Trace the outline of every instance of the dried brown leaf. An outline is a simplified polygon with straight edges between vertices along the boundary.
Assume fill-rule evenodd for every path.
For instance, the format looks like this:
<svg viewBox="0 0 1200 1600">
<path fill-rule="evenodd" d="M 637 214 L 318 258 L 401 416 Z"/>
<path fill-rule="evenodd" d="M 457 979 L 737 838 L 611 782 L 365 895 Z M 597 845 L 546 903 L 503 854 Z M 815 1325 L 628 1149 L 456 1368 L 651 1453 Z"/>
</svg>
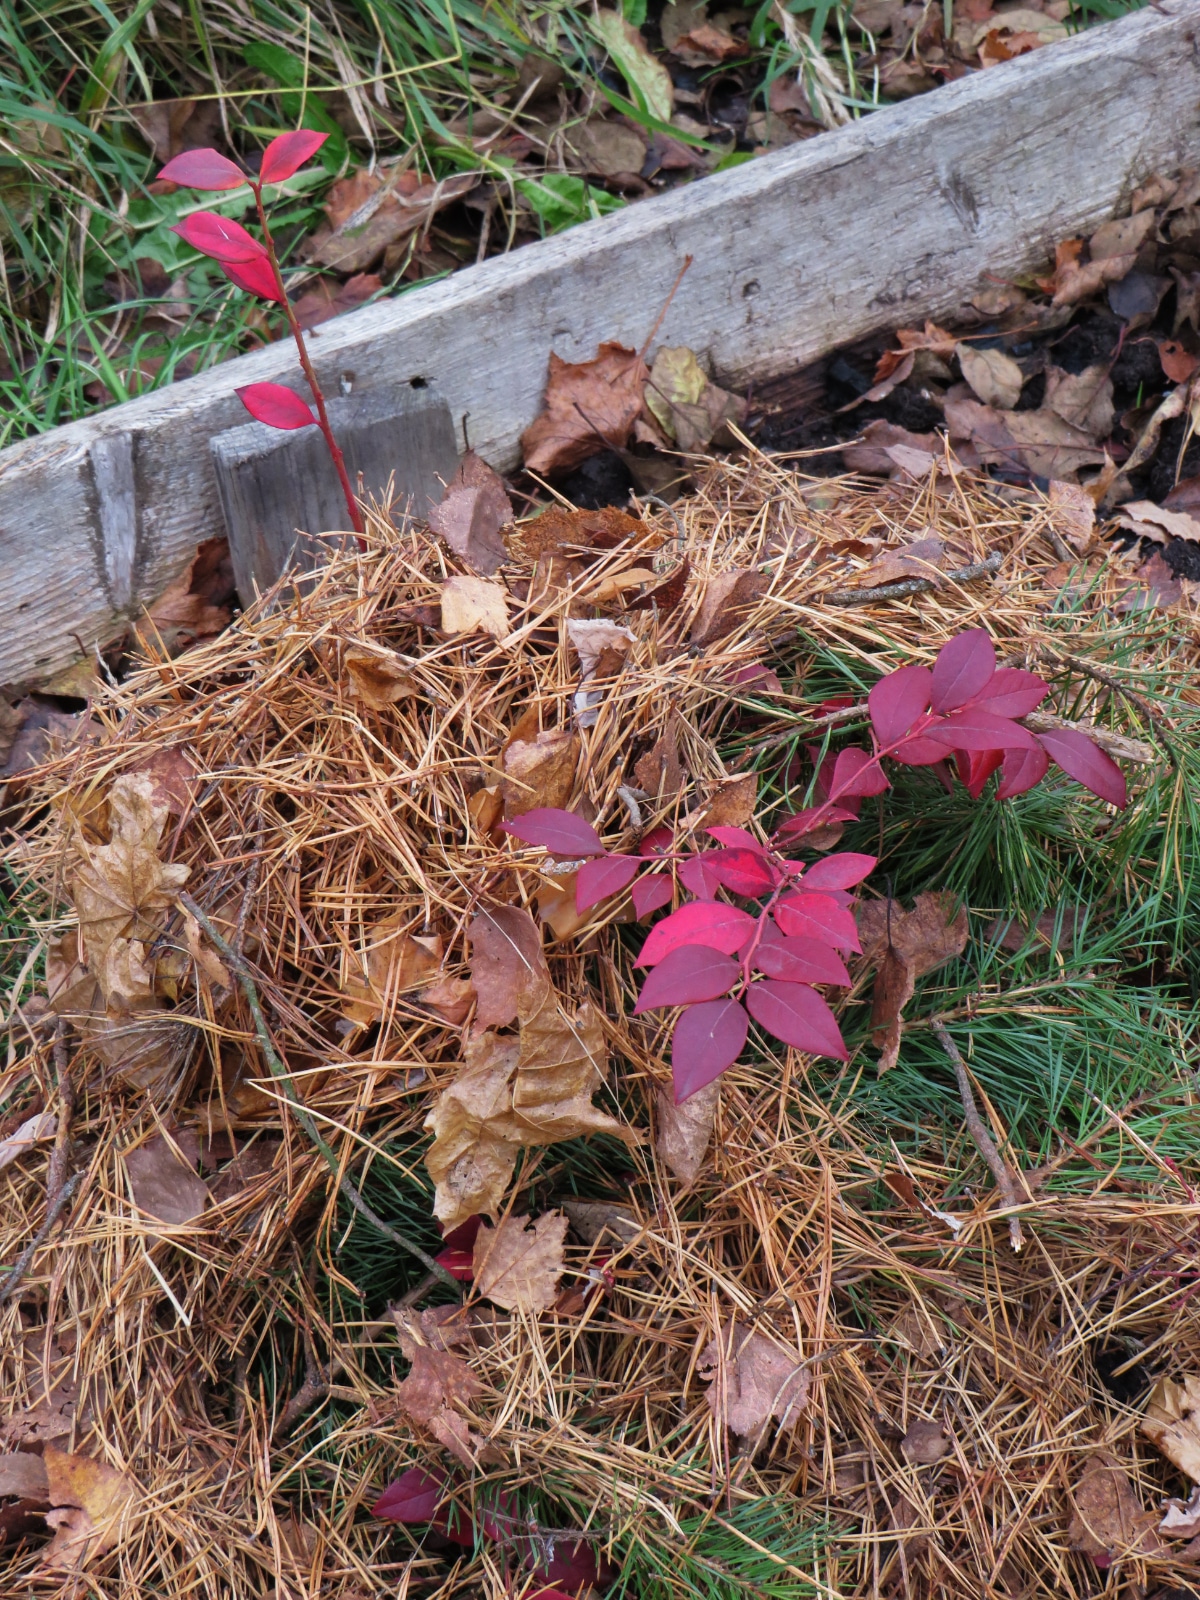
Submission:
<svg viewBox="0 0 1200 1600">
<path fill-rule="evenodd" d="M 439 504 L 431 508 L 427 518 L 429 527 L 445 539 L 451 550 L 476 572 L 490 577 L 509 557 L 499 530 L 514 523 L 514 511 L 503 482 L 499 475 L 473 451 L 467 451 L 450 481 Z"/>
<path fill-rule="evenodd" d="M 196 1173 L 194 1165 L 181 1158 L 184 1152 L 175 1148 L 182 1136 L 177 1136 L 174 1143 L 160 1135 L 137 1149 L 126 1152 L 124 1158 L 134 1202 L 139 1210 L 170 1226 L 179 1226 L 190 1222 L 204 1211 L 209 1199 L 209 1189 Z"/>
<path fill-rule="evenodd" d="M 693 351 L 686 347 L 663 347 L 657 352 L 645 389 L 645 405 L 668 439 L 685 452 L 704 451 L 723 431 L 725 435 L 719 442 L 733 443 L 732 436 L 727 433 L 728 424 L 743 422 L 747 409 L 745 401 L 713 384 L 701 367 Z"/>
<path fill-rule="evenodd" d="M 623 1245 L 636 1237 L 640 1230 L 635 1214 L 630 1207 L 607 1201 L 565 1200 L 561 1204 L 576 1234 L 588 1245 L 599 1243 Z"/>
<path fill-rule="evenodd" d="M 1000 350 L 979 348 L 964 343 L 957 346 L 957 353 L 963 377 L 980 401 L 986 405 L 1005 410 L 1013 409 L 1019 399 L 1024 382 L 1024 374 L 1017 362 Z"/>
<path fill-rule="evenodd" d="M 357 953 L 342 985 L 344 1016 L 365 1027 L 382 1015 L 388 1001 L 401 993 L 432 983 L 441 974 L 442 944 L 437 935 L 411 935 L 404 927 L 412 918 L 403 912 L 378 923 L 368 934 L 365 960 Z"/>
<path fill-rule="evenodd" d="M 716 826 L 743 826 L 753 819 L 757 798 L 757 774 L 751 773 L 744 776 L 726 781 L 711 796 L 698 824 L 704 828 Z"/>
<path fill-rule="evenodd" d="M 424 1124 L 435 1137 L 425 1161 L 436 1188 L 433 1214 L 448 1228 L 476 1214 L 497 1212 L 514 1169 L 518 1151 L 526 1140 L 512 1113 L 512 1087 L 519 1051 L 519 1041 L 488 1032 L 467 1041 L 464 1047 L 465 1064 L 457 1079 L 441 1093 Z"/>
<path fill-rule="evenodd" d="M 529 1313 L 543 1312 L 553 1304 L 564 1268 L 563 1250 L 568 1220 L 563 1213 L 554 1212 L 541 1215 L 529 1229 L 529 1214 L 507 1217 L 494 1229 L 481 1225 L 474 1247 L 475 1286 L 482 1295 L 508 1310 Z"/>
<path fill-rule="evenodd" d="M 15 1497 L 49 1504 L 49 1490 L 47 1469 L 42 1458 L 30 1452 L 0 1453 L 0 1497 Z"/>
<path fill-rule="evenodd" d="M 873 996 L 871 1020 L 875 1044 L 880 1050 L 879 1070 L 881 1074 L 896 1065 L 900 1044 L 903 1009 L 915 991 L 915 980 L 962 953 L 969 935 L 966 908 L 958 908 L 954 896 L 944 893 L 924 893 L 917 896 L 912 911 L 906 913 L 897 901 L 882 900 L 862 902 L 856 915 L 865 959 L 878 967 Z"/>
<path fill-rule="evenodd" d="M 136 1486 L 125 1474 L 87 1455 L 62 1453 L 53 1445 L 47 1445 L 43 1458 L 47 1476 L 49 1501 L 54 1509 L 44 1514 L 47 1523 L 56 1533 L 42 1554 L 42 1566 L 53 1572 L 74 1573 L 83 1571 L 93 1560 L 111 1550 L 129 1534 L 137 1492 Z"/>
<path fill-rule="evenodd" d="M 572 793 L 580 748 L 579 735 L 570 731 L 546 731 L 529 740 L 510 740 L 503 752 L 504 780 L 502 786 L 505 818 L 511 819 L 537 808 L 564 808 Z"/>
<path fill-rule="evenodd" d="M 499 642 L 506 639 L 510 632 L 507 610 L 507 593 L 502 585 L 483 578 L 467 576 L 454 576 L 444 581 L 441 593 L 441 625 L 444 632 L 452 634 L 488 633 Z"/>
<path fill-rule="evenodd" d="M 723 639 L 745 621 L 749 612 L 770 586 L 767 575 L 755 569 L 735 568 L 712 576 L 704 593 L 699 613 L 691 631 L 691 643 L 709 645 Z"/>
<path fill-rule="evenodd" d="M 925 537 L 900 547 L 885 549 L 864 569 L 853 576 L 857 585 L 872 588 L 896 582 L 911 577 L 922 577 L 936 580 L 936 572 L 945 566 L 945 544 L 939 537 Z"/>
<path fill-rule="evenodd" d="M 642 403 L 648 372 L 638 352 L 613 342 L 601 344 L 596 358 L 588 363 L 567 363 L 551 352 L 544 411 L 523 433 L 521 442 L 526 468 L 540 474 L 564 472 L 608 447 L 624 448 Z"/>
<path fill-rule="evenodd" d="M 386 710 L 401 700 L 418 695 L 419 689 L 409 665 L 393 652 L 380 647 L 367 647 L 356 645 L 346 651 L 343 661 L 351 697 L 374 710 Z"/>
<path fill-rule="evenodd" d="M 556 992 L 548 987 L 540 997 L 532 991 L 522 995 L 520 1013 L 520 1050 L 513 1094 L 514 1114 L 537 1130 L 540 1142 L 548 1143 L 573 1138 L 592 1131 L 618 1131 L 611 1117 L 591 1105 L 591 1095 L 604 1083 L 608 1055 L 597 1009 L 585 1002 L 571 1015 L 560 1004 Z"/>
<path fill-rule="evenodd" d="M 472 921 L 467 930 L 472 981 L 478 1000 L 475 1022 L 476 1030 L 504 1026 L 515 1020 L 524 1001 L 536 1011 L 550 990 L 550 975 L 543 950 L 542 935 L 529 912 L 522 908 L 504 906 L 481 911 Z"/>
<path fill-rule="evenodd" d="M 711 1138 L 719 1099 L 719 1083 L 714 1081 L 691 1095 L 680 1104 L 676 1104 L 672 1092 L 660 1090 L 656 1095 L 656 1151 L 677 1179 L 688 1184 L 694 1182 L 703 1168 Z"/>
<path fill-rule="evenodd" d="M 26 1120 L 10 1134 L 0 1141 L 0 1170 L 17 1160 L 38 1143 L 53 1138 L 57 1129 L 58 1121 L 56 1114 L 49 1112 L 42 1112 Z"/>
<path fill-rule="evenodd" d="M 1076 484 L 1054 480 L 1049 484 L 1048 493 L 1051 525 L 1070 547 L 1081 554 L 1089 549 L 1094 537 L 1096 518 L 1094 500 L 1087 490 Z"/>
<path fill-rule="evenodd" d="M 635 128 L 626 123 L 594 118 L 567 131 L 566 140 L 585 172 L 605 177 L 640 173 L 645 163 L 647 148 L 646 140 Z"/>
<path fill-rule="evenodd" d="M 680 719 L 678 712 L 673 706 L 668 713 L 664 729 L 652 748 L 641 756 L 634 765 L 633 774 L 636 786 L 660 803 L 673 799 L 683 788 L 686 782 L 686 773 L 679 758 L 678 745 Z"/>
<path fill-rule="evenodd" d="M 305 251 L 307 261 L 346 274 L 362 273 L 373 267 L 390 247 L 397 245 L 428 224 L 439 211 L 469 192 L 479 182 L 476 173 L 457 174 L 423 184 L 411 170 L 398 173 L 363 168 L 334 184 L 324 205 L 328 221 L 314 232 Z"/>
<path fill-rule="evenodd" d="M 1149 1398 L 1140 1430 L 1165 1457 L 1195 1482 L 1200 1483 L 1200 1376 L 1190 1373 L 1185 1375 L 1181 1383 L 1169 1378 L 1159 1379 Z"/>
<path fill-rule="evenodd" d="M 1112 431 L 1115 417 L 1113 398 L 1113 384 L 1108 364 L 1088 366 L 1082 373 L 1072 374 L 1052 365 L 1046 367 L 1044 407 L 1096 440 L 1105 440 Z"/>
<path fill-rule="evenodd" d="M 710 1384 L 706 1397 L 715 1418 L 743 1439 L 756 1439 L 772 1418 L 777 1418 L 782 1428 L 796 1426 L 809 1396 L 811 1379 L 797 1356 L 767 1337 L 736 1322 L 723 1324 L 719 1337 L 712 1339 L 700 1357 L 698 1374 Z"/>
<path fill-rule="evenodd" d="M 906 1460 L 918 1465 L 927 1465 L 935 1463 L 951 1452 L 952 1447 L 940 1423 L 917 1419 L 910 1425 L 901 1442 L 901 1450 Z"/>
<path fill-rule="evenodd" d="M 1093 1558 L 1107 1562 L 1115 1557 L 1133 1554 L 1147 1556 L 1159 1553 L 1163 1547 L 1154 1526 L 1158 1519 L 1155 1513 L 1145 1511 L 1136 1497 L 1125 1470 L 1111 1455 L 1099 1455 L 1090 1462 L 1071 1493 L 1073 1512 L 1068 1529 L 1068 1540 L 1071 1547 Z"/>
</svg>

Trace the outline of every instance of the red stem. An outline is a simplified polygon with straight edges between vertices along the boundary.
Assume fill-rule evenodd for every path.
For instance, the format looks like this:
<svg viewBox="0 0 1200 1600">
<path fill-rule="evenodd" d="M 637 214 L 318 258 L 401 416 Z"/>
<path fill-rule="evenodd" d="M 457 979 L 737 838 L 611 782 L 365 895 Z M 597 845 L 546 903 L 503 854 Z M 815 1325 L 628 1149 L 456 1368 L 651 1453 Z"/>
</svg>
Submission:
<svg viewBox="0 0 1200 1600">
<path fill-rule="evenodd" d="M 275 280 L 281 306 L 284 310 L 296 345 L 300 361 L 318 413 L 319 424 L 340 482 L 353 528 L 357 535 L 360 550 L 366 550 L 362 518 L 347 472 L 342 451 L 336 440 L 328 417 L 324 396 L 309 357 L 303 335 L 285 288 L 263 204 L 261 184 L 251 183 L 268 258 Z"/>
</svg>

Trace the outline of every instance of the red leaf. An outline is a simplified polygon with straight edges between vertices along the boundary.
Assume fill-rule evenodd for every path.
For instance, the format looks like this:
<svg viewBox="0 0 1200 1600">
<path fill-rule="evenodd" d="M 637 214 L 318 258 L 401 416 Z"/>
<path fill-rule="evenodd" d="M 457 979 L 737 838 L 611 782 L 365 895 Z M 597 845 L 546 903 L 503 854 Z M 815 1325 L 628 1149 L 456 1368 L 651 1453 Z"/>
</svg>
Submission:
<svg viewBox="0 0 1200 1600">
<path fill-rule="evenodd" d="M 745 1044 L 749 1023 L 746 1012 L 737 1001 L 728 998 L 692 1005 L 682 1013 L 675 1026 L 672 1038 L 672 1069 L 676 1104 L 680 1104 L 692 1094 L 714 1080 L 736 1060 Z"/>
<path fill-rule="evenodd" d="M 652 970 L 644 982 L 634 1014 L 640 1014 L 648 1010 L 712 1000 L 727 993 L 739 977 L 740 965 L 731 957 L 707 946 L 685 945 L 673 950 Z"/>
<path fill-rule="evenodd" d="M 245 174 L 232 162 L 212 148 L 185 151 L 172 159 L 157 173 L 157 180 L 170 181 L 179 185 L 209 191 L 218 191 L 236 188 L 247 182 Z"/>
<path fill-rule="evenodd" d="M 840 807 L 830 806 L 821 806 L 808 808 L 786 819 L 776 831 L 774 837 L 780 840 L 801 836 L 828 823 L 851 820 L 855 820 L 855 813 Z"/>
<path fill-rule="evenodd" d="M 433 1478 L 419 1467 L 412 1467 L 387 1486 L 372 1507 L 372 1514 L 379 1518 L 406 1524 L 431 1521 L 446 1489 L 446 1478 Z"/>
<path fill-rule="evenodd" d="M 1100 798 L 1124 810 L 1127 803 L 1127 793 L 1124 775 L 1114 760 L 1101 750 L 1082 732 L 1072 729 L 1055 729 L 1040 733 L 1038 737 L 1048 756 L 1065 772 Z"/>
<path fill-rule="evenodd" d="M 988 687 L 996 672 L 996 653 L 991 639 L 984 629 L 975 629 L 957 635 L 939 650 L 932 673 L 931 700 L 933 710 L 942 714 L 972 701 Z"/>
<path fill-rule="evenodd" d="M 635 883 L 631 892 L 636 915 L 639 921 L 644 920 L 654 911 L 667 904 L 672 900 L 674 891 L 672 878 L 669 872 L 645 875 Z"/>
<path fill-rule="evenodd" d="M 642 839 L 640 846 L 640 853 L 645 857 L 656 856 L 671 850 L 674 840 L 672 830 L 664 825 L 654 829 Z"/>
<path fill-rule="evenodd" d="M 740 909 L 716 902 L 688 902 L 659 923 L 650 931 L 636 964 L 652 968 L 674 949 L 687 944 L 702 944 L 731 956 L 745 944 L 756 926 L 755 919 Z"/>
<path fill-rule="evenodd" d="M 932 765 L 945 758 L 945 748 L 923 735 L 916 735 L 903 741 L 891 751 L 892 758 L 904 764 L 917 766 Z"/>
<path fill-rule="evenodd" d="M 873 728 L 881 746 L 890 746 L 899 740 L 928 708 L 932 684 L 932 673 L 925 666 L 911 665 L 892 672 L 875 684 L 868 695 L 868 707 Z M 830 797 L 837 798 L 836 779 L 835 786 Z"/>
<path fill-rule="evenodd" d="M 286 431 L 294 430 L 316 424 L 316 419 L 308 406 L 295 391 L 276 383 L 260 383 L 236 389 L 236 393 L 253 418 L 269 426 Z"/>
<path fill-rule="evenodd" d="M 271 301 L 281 304 L 285 303 L 285 296 L 280 292 L 269 260 L 265 256 L 248 262 L 235 264 L 227 262 L 220 262 L 221 270 L 237 287 Z"/>
<path fill-rule="evenodd" d="M 722 881 L 712 868 L 712 858 L 713 853 L 700 854 L 690 857 L 681 864 L 678 870 L 679 880 L 689 892 L 703 900 L 715 900 Z"/>
<path fill-rule="evenodd" d="M 635 856 L 608 855 L 595 859 L 589 860 L 579 869 L 576 880 L 576 910 L 581 914 L 600 901 L 620 892 L 628 886 L 640 870 L 641 864 Z"/>
<path fill-rule="evenodd" d="M 595 829 L 581 817 L 560 808 L 535 808 L 512 821 L 500 824 L 501 829 L 530 844 L 544 846 L 555 858 L 564 859 L 604 855 L 606 849 Z"/>
<path fill-rule="evenodd" d="M 474 1214 L 443 1235 L 443 1244 L 446 1248 L 472 1250 L 482 1222 L 482 1215 Z"/>
<path fill-rule="evenodd" d="M 848 1054 L 833 1013 L 820 995 L 806 984 L 765 979 L 752 984 L 746 993 L 746 1006 L 754 1020 L 783 1042 L 806 1052 L 846 1060 Z"/>
<path fill-rule="evenodd" d="M 800 891 L 784 896 L 775 906 L 773 915 L 783 935 L 817 939 L 840 948 L 857 952 L 861 951 L 855 919 L 850 912 L 836 903 L 830 895 Z"/>
<path fill-rule="evenodd" d="M 961 711 L 952 713 L 942 721 L 930 725 L 925 731 L 926 737 L 945 748 L 958 750 L 1029 749 L 1035 744 L 1034 737 L 1026 728 L 1011 720 L 973 707 L 968 707 Z"/>
<path fill-rule="evenodd" d="M 267 258 L 266 252 L 261 244 L 236 221 L 213 212 L 199 211 L 190 215 L 171 229 L 193 248 L 205 255 L 222 263 L 243 264 Z"/>
<path fill-rule="evenodd" d="M 889 784 L 881 769 L 868 752 L 855 747 L 851 747 L 840 752 L 836 759 L 828 797 L 834 801 L 874 795 L 888 788 Z"/>
<path fill-rule="evenodd" d="M 706 830 L 709 835 L 725 846 L 751 850 L 763 855 L 767 854 L 766 848 L 747 830 L 739 827 L 721 825 L 711 827 Z"/>
<path fill-rule="evenodd" d="M 846 966 L 834 950 L 819 940 L 803 937 L 785 938 L 772 929 L 767 929 L 754 958 L 754 967 L 769 977 L 796 983 L 829 983 L 847 986 L 851 980 Z"/>
<path fill-rule="evenodd" d="M 1001 780 L 996 792 L 996 798 L 1000 800 L 1011 798 L 1032 788 L 1044 777 L 1049 765 L 1049 757 L 1039 743 L 1033 750 L 1009 750 L 1003 753 Z"/>
<path fill-rule="evenodd" d="M 594 1549 L 589 1542 L 581 1541 L 571 1544 L 557 1536 L 550 1547 L 548 1558 L 533 1569 L 535 1577 L 548 1580 L 552 1583 L 565 1583 L 574 1595 L 583 1586 L 598 1588 L 608 1575 L 607 1565 L 599 1563 Z M 552 1589 L 550 1593 L 560 1592 Z"/>
<path fill-rule="evenodd" d="M 756 897 L 770 891 L 779 880 L 779 874 L 762 851 L 744 849 L 723 849 L 707 852 L 701 859 L 707 862 L 709 870 L 725 888 L 738 895 Z"/>
<path fill-rule="evenodd" d="M 876 865 L 878 857 L 854 852 L 842 852 L 827 856 L 809 867 L 804 875 L 803 887 L 810 890 L 845 889 L 852 887 L 867 877 Z"/>
<path fill-rule="evenodd" d="M 273 184 L 282 182 L 291 176 L 318 150 L 328 137 L 328 133 L 320 133 L 305 129 L 300 129 L 280 135 L 271 141 L 264 152 L 259 174 L 259 181 L 264 184 Z"/>
<path fill-rule="evenodd" d="M 473 1249 L 445 1248 L 434 1258 L 438 1264 L 454 1278 L 460 1281 L 472 1281 L 474 1276 L 473 1257 Z"/>
<path fill-rule="evenodd" d="M 972 699 L 971 706 L 998 715 L 1012 718 L 1024 716 L 1036 708 L 1050 691 L 1049 685 L 1032 673 L 1012 668 L 1002 668 L 997 671 L 984 692 Z"/>
<path fill-rule="evenodd" d="M 957 751 L 957 762 L 960 776 L 973 799 L 979 799 L 990 776 L 1000 767 L 1005 757 L 1005 752 L 1001 750 L 989 751 Z"/>
</svg>

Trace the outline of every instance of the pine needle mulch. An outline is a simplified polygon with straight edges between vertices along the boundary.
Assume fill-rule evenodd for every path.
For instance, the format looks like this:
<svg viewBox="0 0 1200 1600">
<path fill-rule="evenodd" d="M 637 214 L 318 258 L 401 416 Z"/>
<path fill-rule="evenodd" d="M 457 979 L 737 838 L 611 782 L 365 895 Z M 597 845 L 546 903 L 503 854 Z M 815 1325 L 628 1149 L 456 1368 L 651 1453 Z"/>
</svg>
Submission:
<svg viewBox="0 0 1200 1600">
<path fill-rule="evenodd" d="M 106 1535 L 47 1565 L 44 1524 L 30 1498 L 0 1501 L 5 1593 L 215 1600 L 536 1594 L 548 1556 L 584 1535 L 625 1594 L 640 1597 L 1141 1595 L 1190 1580 L 1184 1545 L 1155 1534 L 1163 1498 L 1189 1488 L 1138 1429 L 1146 1397 L 1121 1371 L 1199 1372 L 1196 1167 L 1159 1154 L 1136 1101 L 1105 1104 L 1088 1127 L 1049 1130 L 1050 1150 L 1008 1149 L 1025 1174 L 1020 1255 L 988 1172 L 956 1115 L 892 1136 L 872 1106 L 867 970 L 838 1007 L 857 1047 L 849 1067 L 766 1049 L 722 1079 L 712 1138 L 690 1182 L 664 1153 L 667 1023 L 632 1014 L 639 933 L 609 904 L 574 925 L 568 881 L 494 823 L 530 802 L 509 743 L 569 751 L 550 802 L 583 810 L 613 846 L 665 821 L 685 830 L 801 805 L 812 767 L 798 756 L 851 723 L 814 722 L 824 697 L 933 652 L 962 627 L 990 628 L 1003 660 L 1047 674 L 1054 713 L 1101 730 L 1128 765 L 1135 800 L 1124 819 L 1075 793 L 1061 803 L 1061 848 L 1083 856 L 1137 825 L 1171 835 L 1183 780 L 1175 745 L 1196 654 L 1189 612 L 1146 610 L 1104 545 L 1066 571 L 1057 509 L 950 470 L 913 483 L 828 482 L 754 454 L 701 469 L 696 494 L 606 549 L 555 547 L 554 522 L 526 523 L 510 549 L 507 637 L 440 631 L 442 583 L 460 571 L 425 528 L 372 517 L 367 552 L 342 554 L 301 595 L 283 585 L 220 637 L 175 660 L 155 656 L 97 705 L 98 736 L 43 770 L 14 859 L 47 946 L 52 1006 L 36 1000 L 11 1018 L 4 1128 L 46 1109 L 70 1127 L 4 1167 L 0 1259 L 13 1264 L 46 1222 L 48 1185 L 62 1212 L 3 1307 L 4 1449 L 82 1452 L 134 1486 Z M 576 1204 L 558 1308 L 533 1318 L 471 1298 L 470 1474 L 396 1400 L 406 1369 L 389 1303 L 451 1295 L 353 1205 L 353 1194 L 426 1255 L 438 1253 L 425 1117 L 463 1065 L 470 918 L 504 903 L 539 909 L 560 1004 L 599 1010 L 609 1066 L 596 1102 L 629 1133 L 523 1149 L 504 1204 L 518 1215 Z M 109 804 L 121 775 L 150 773 L 160 809 L 140 841 L 163 866 L 98 974 L 79 967 L 74 911 L 82 864 L 133 824 Z M 900 597 L 833 605 L 878 549 L 937 535 L 955 571 L 999 557 L 998 570 Z M 805 1400 L 746 1435 L 731 1429 L 740 1352 L 762 1339 Z M 448 1481 L 459 1538 L 375 1519 L 369 1509 L 387 1483 L 415 1464 Z M 909 1006 L 914 1038 L 929 1015 L 946 1014 L 971 1065 L 972 1030 L 1025 1003 L 989 979 L 967 999 L 938 977 Z M 1183 1027 L 1167 1045 L 1157 1124 L 1196 1146 L 1195 1052 Z M 1189 866 L 1144 846 L 1114 856 L 1114 894 L 1184 893 Z M 567 622 L 606 616 L 634 635 L 582 689 Z M 687 560 L 683 600 L 630 611 L 622 575 L 641 568 L 646 593 Z M 177 897 L 180 887 L 245 966 L 246 986 Z M 1009 1138 L 992 1095 L 976 1090 L 1000 1145 Z"/>
</svg>

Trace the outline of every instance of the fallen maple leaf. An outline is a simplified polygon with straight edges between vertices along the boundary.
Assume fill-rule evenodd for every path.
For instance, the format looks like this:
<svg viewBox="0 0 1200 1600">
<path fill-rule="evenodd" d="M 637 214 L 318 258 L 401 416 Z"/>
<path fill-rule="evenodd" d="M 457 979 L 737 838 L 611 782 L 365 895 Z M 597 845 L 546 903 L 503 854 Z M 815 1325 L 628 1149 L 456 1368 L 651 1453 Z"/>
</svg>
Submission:
<svg viewBox="0 0 1200 1600">
<path fill-rule="evenodd" d="M 571 797 L 580 750 L 579 736 L 573 732 L 546 730 L 527 740 L 511 739 L 503 751 L 504 780 L 501 787 L 505 818 L 511 820 L 538 808 L 564 809 Z"/>
<path fill-rule="evenodd" d="M 453 576 L 443 583 L 441 593 L 441 629 L 448 634 L 467 634 L 482 632 L 490 634 L 498 641 L 506 639 L 510 632 L 507 611 L 507 593 L 502 585 L 479 577 Z"/>
<path fill-rule="evenodd" d="M 699 1359 L 698 1374 L 710 1384 L 706 1397 L 714 1417 L 744 1440 L 756 1440 L 773 1417 L 786 1429 L 796 1425 L 807 1401 L 812 1383 L 808 1372 L 794 1353 L 781 1347 L 771 1339 L 735 1321 L 723 1324 L 719 1336 L 710 1341 Z"/>
<path fill-rule="evenodd" d="M 1194 1481 L 1200 1484 L 1200 1375 L 1186 1374 L 1181 1384 L 1170 1378 L 1160 1379 L 1151 1393 L 1140 1430 L 1167 1459 Z"/>
<path fill-rule="evenodd" d="M 419 691 L 410 667 L 394 652 L 381 647 L 353 645 L 344 653 L 343 662 L 351 697 L 374 710 L 385 710 L 401 700 L 418 695 Z"/>
<path fill-rule="evenodd" d="M 427 518 L 428 526 L 443 538 L 454 553 L 476 572 L 490 576 L 509 558 L 499 529 L 513 524 L 514 511 L 503 482 L 497 473 L 473 451 L 468 450 L 448 484 L 439 504 L 431 508 Z"/>
<path fill-rule="evenodd" d="M 962 953 L 969 935 L 966 908 L 956 908 L 954 897 L 945 893 L 923 893 L 916 897 L 912 912 L 906 912 L 893 900 L 866 901 L 858 907 L 857 922 L 865 959 L 878 967 L 873 996 L 871 1022 L 875 1044 L 880 1049 L 879 1074 L 896 1066 L 900 1044 L 903 1009 L 915 991 L 915 980 Z"/>
<path fill-rule="evenodd" d="M 504 1026 L 514 1021 L 523 1002 L 531 1003 L 535 1011 L 550 991 L 550 975 L 543 951 L 542 934 L 527 909 L 504 906 L 480 912 L 467 927 L 472 981 L 477 996 L 476 1029 Z"/>
<path fill-rule="evenodd" d="M 160 1135 L 140 1147 L 126 1152 L 124 1158 L 134 1202 L 139 1210 L 170 1226 L 184 1225 L 202 1213 L 210 1200 L 207 1186 L 178 1148 L 181 1135 L 173 1142 Z"/>
<path fill-rule="evenodd" d="M 0 1170 L 18 1159 L 37 1143 L 53 1138 L 57 1129 L 58 1121 L 56 1113 L 42 1112 L 28 1119 L 0 1142 Z"/>
<path fill-rule="evenodd" d="M 483 1393 L 483 1385 L 464 1359 L 447 1347 L 451 1344 L 470 1341 L 470 1331 L 462 1326 L 449 1331 L 439 1319 L 426 1312 L 411 1320 L 395 1313 L 401 1351 L 411 1363 L 410 1373 L 397 1389 L 396 1398 L 403 1410 L 417 1423 L 429 1429 L 439 1441 L 469 1468 L 477 1465 L 480 1440 L 470 1429 L 467 1418 L 456 1409 Z M 438 1308 L 454 1313 L 458 1308 Z"/>
<path fill-rule="evenodd" d="M 47 1474 L 48 1496 L 52 1509 L 44 1514 L 48 1526 L 55 1530 L 54 1537 L 42 1553 L 42 1565 L 52 1572 L 77 1573 L 86 1568 L 94 1559 L 114 1548 L 129 1532 L 136 1492 L 135 1484 L 121 1472 L 96 1459 L 82 1454 L 67 1454 L 48 1443 L 42 1456 Z"/>
<path fill-rule="evenodd" d="M 1068 1529 L 1070 1547 L 1089 1556 L 1101 1569 L 1109 1566 L 1114 1558 L 1135 1554 L 1143 1557 L 1157 1554 L 1164 1548 L 1154 1526 L 1158 1516 L 1144 1510 L 1135 1495 L 1126 1472 L 1111 1455 L 1099 1455 L 1090 1462 L 1071 1494 L 1073 1513 Z"/>
<path fill-rule="evenodd" d="M 541 1215 L 529 1229 L 529 1214 L 506 1217 L 497 1228 L 481 1227 L 474 1246 L 475 1283 L 480 1293 L 505 1309 L 534 1314 L 548 1309 L 556 1298 L 558 1282 L 565 1268 L 563 1250 L 568 1220 L 563 1213 L 553 1212 Z"/>
<path fill-rule="evenodd" d="M 597 357 L 591 362 L 567 363 L 551 352 L 544 410 L 523 433 L 521 443 L 526 468 L 534 473 L 562 473 L 609 447 L 620 448 L 626 444 L 642 404 L 648 372 L 640 353 L 611 341 L 600 345 Z"/>
<path fill-rule="evenodd" d="M 692 1094 L 680 1104 L 676 1104 L 673 1091 L 658 1091 L 655 1098 L 656 1112 L 656 1148 L 658 1154 L 679 1181 L 689 1184 L 695 1181 L 703 1167 L 712 1134 L 720 1090 L 719 1082 L 715 1080 Z"/>
</svg>

